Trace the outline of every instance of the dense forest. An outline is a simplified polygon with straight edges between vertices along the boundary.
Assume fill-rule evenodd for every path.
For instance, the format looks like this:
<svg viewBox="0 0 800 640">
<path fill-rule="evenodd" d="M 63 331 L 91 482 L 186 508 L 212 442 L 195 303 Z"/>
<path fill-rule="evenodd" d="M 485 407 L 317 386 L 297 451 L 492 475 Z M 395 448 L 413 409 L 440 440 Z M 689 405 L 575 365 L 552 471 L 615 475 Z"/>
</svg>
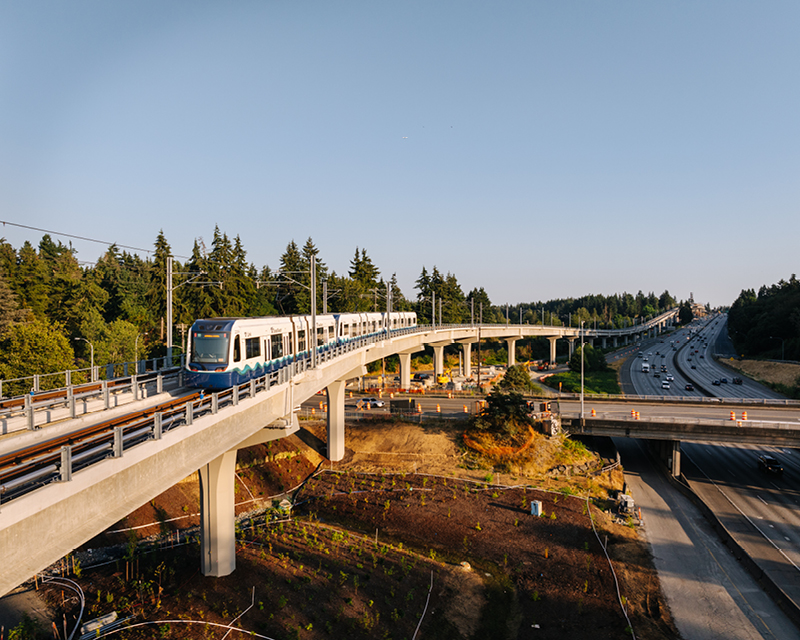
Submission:
<svg viewBox="0 0 800 640">
<path fill-rule="evenodd" d="M 188 327 L 198 317 L 249 316 L 310 313 L 310 263 L 313 255 L 317 266 L 317 310 L 333 312 L 385 310 L 388 292 L 394 310 L 415 310 L 421 324 L 430 323 L 435 300 L 436 323 L 500 322 L 580 326 L 580 321 L 597 328 L 629 326 L 677 305 L 669 293 L 598 295 L 530 303 L 500 308 L 492 304 L 483 287 L 465 293 L 454 274 L 423 266 L 412 297 L 406 298 L 398 287 L 395 275 L 383 276 L 364 248 L 356 248 L 347 272 L 340 274 L 327 267 L 311 237 L 301 247 L 291 240 L 274 269 L 250 264 L 239 236 L 232 240 L 216 227 L 210 247 L 196 239 L 191 255 L 182 261 L 175 258 L 163 232 L 158 234 L 152 252 L 145 258 L 112 245 L 93 265 L 80 264 L 73 249 L 45 234 L 37 247 L 26 241 L 18 250 L 0 238 L 0 381 L 41 373 L 87 367 L 92 353 L 96 365 L 164 355 L 168 259 L 173 257 L 173 344 L 183 345 Z"/>
<path fill-rule="evenodd" d="M 729 310 L 728 319 L 729 334 L 739 354 L 749 357 L 757 357 L 800 361 L 800 283 L 793 273 L 788 281 L 781 280 L 770 287 L 762 285 L 757 294 L 753 289 L 742 290 L 739 296 Z"/>
</svg>

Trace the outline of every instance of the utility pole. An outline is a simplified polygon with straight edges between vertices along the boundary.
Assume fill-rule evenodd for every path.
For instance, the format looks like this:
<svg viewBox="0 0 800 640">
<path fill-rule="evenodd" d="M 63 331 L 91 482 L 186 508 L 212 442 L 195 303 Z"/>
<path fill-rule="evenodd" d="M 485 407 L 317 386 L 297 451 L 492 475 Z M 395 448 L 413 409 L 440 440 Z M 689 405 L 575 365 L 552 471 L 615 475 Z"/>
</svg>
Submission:
<svg viewBox="0 0 800 640">
<path fill-rule="evenodd" d="M 166 285 L 167 293 L 166 313 L 167 317 L 167 334 L 166 338 L 167 362 L 169 367 L 173 365 L 172 356 L 172 347 L 173 311 L 172 313 L 173 301 L 173 257 L 167 257 L 167 271 L 166 275 L 167 279 Z"/>
<path fill-rule="evenodd" d="M 477 378 L 478 390 L 479 394 L 481 390 L 481 336 L 482 314 L 482 300 L 480 304 L 478 332 L 478 346 L 477 350 L 478 358 L 478 376 Z"/>
<path fill-rule="evenodd" d="M 317 348 L 316 315 L 317 308 L 316 291 L 316 259 L 314 253 L 310 257 L 310 283 L 311 293 L 310 298 L 311 304 L 312 326 L 311 328 L 313 345 L 312 354 L 312 368 L 316 368 L 317 362 Z"/>
</svg>

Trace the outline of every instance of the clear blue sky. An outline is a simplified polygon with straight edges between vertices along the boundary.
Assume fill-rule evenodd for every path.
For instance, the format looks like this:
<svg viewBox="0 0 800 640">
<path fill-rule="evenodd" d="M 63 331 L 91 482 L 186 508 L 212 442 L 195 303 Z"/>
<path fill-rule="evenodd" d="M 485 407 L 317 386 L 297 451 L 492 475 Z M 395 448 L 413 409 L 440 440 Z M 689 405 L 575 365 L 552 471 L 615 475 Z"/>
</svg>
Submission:
<svg viewBox="0 0 800 640">
<path fill-rule="evenodd" d="M 231 237 L 240 235 L 252 263 L 275 268 L 287 243 L 313 237 L 327 266 L 344 274 L 357 246 L 365 248 L 385 277 L 396 271 L 403 293 L 410 298 L 422 266 L 455 273 L 465 291 L 483 285 L 495 304 L 595 294 L 664 292 L 714 305 L 730 304 L 742 289 L 770 284 L 799 271 L 800 210 L 800 1 L 556 1 L 472 2 L 467 0 L 162 2 L 6 0 L 0 4 L 0 219 L 149 249 L 162 228 L 177 255 L 188 255 L 196 237 L 209 244 L 216 224 Z M 43 234 L 0 225 L 0 234 L 16 247 Z M 94 262 L 104 248 L 74 240 L 80 261 Z"/>
</svg>

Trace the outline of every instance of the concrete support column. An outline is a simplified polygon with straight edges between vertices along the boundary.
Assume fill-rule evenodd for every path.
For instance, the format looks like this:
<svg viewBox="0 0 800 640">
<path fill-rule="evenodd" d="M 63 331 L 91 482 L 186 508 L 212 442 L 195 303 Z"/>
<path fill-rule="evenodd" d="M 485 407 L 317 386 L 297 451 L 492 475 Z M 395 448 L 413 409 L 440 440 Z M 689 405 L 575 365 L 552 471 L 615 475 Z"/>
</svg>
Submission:
<svg viewBox="0 0 800 640">
<path fill-rule="evenodd" d="M 463 354 L 464 376 L 467 378 L 471 377 L 472 374 L 471 369 L 471 351 L 472 343 L 462 343 L 463 350 Z"/>
<path fill-rule="evenodd" d="M 556 361 L 556 342 L 559 337 L 548 337 L 550 344 L 550 364 L 553 365 Z"/>
<path fill-rule="evenodd" d="M 606 349 L 607 347 L 607 337 L 602 337 L 602 341 L 601 344 L 603 349 Z"/>
<path fill-rule="evenodd" d="M 345 391 L 346 379 L 331 382 L 326 389 L 328 404 L 327 422 L 328 458 L 333 461 L 338 461 L 343 459 L 345 451 Z"/>
<path fill-rule="evenodd" d="M 671 473 L 673 477 L 679 477 L 681 473 L 681 460 L 680 441 L 671 441 Z"/>
<path fill-rule="evenodd" d="M 235 531 L 234 527 L 235 513 L 234 483 L 236 459 L 236 451 L 232 450 L 223 454 L 200 469 L 201 539 L 201 569 L 204 576 L 225 577 L 234 571 L 236 562 L 235 553 Z"/>
<path fill-rule="evenodd" d="M 406 390 L 410 389 L 411 371 L 411 353 L 399 353 L 400 367 L 400 388 Z"/>
<path fill-rule="evenodd" d="M 508 355 L 507 361 L 507 365 L 510 367 L 516 365 L 515 354 L 515 346 L 517 339 L 515 338 L 506 338 Z"/>
<path fill-rule="evenodd" d="M 571 337 L 569 339 L 568 337 L 569 349 L 569 356 L 570 358 L 573 354 L 575 349 L 575 345 L 576 339 L 577 338 Z"/>
<path fill-rule="evenodd" d="M 435 378 L 443 374 L 444 367 L 443 362 L 443 352 L 444 346 L 439 346 L 433 345 L 434 357 L 434 372 Z"/>
<path fill-rule="evenodd" d="M 614 348 L 617 348 L 619 343 L 618 342 L 618 338 L 615 334 L 612 339 Z"/>
</svg>

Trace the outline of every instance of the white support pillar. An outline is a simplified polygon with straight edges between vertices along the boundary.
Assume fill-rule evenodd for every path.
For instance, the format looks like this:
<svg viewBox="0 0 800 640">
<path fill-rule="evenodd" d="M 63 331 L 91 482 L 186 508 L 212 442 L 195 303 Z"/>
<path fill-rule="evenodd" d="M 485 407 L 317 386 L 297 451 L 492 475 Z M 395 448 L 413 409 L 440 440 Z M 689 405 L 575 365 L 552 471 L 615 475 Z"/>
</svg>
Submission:
<svg viewBox="0 0 800 640">
<path fill-rule="evenodd" d="M 234 571 L 236 562 L 235 553 L 235 508 L 234 485 L 236 458 L 236 451 L 232 450 L 223 454 L 200 469 L 201 541 L 201 569 L 204 576 L 225 577 Z"/>
<path fill-rule="evenodd" d="M 570 359 L 574 352 L 575 348 L 576 337 L 575 339 L 574 337 L 570 337 L 566 339 L 568 339 L 569 347 L 569 358 L 570 356 Z"/>
<path fill-rule="evenodd" d="M 432 345 L 434 353 L 434 376 L 437 377 L 443 374 L 444 367 L 443 352 L 444 346 Z"/>
<path fill-rule="evenodd" d="M 400 367 L 400 388 L 404 390 L 410 389 L 411 373 L 411 353 L 399 353 Z"/>
<path fill-rule="evenodd" d="M 472 343 L 462 343 L 463 351 L 463 358 L 464 374 L 465 378 L 470 378 L 472 374 L 471 367 L 471 351 Z"/>
<path fill-rule="evenodd" d="M 346 380 L 342 379 L 330 383 L 326 389 L 328 402 L 327 424 L 328 454 L 328 458 L 332 461 L 338 461 L 344 459 L 345 447 L 345 390 Z"/>
<path fill-rule="evenodd" d="M 601 340 L 602 340 L 601 344 L 603 349 L 606 349 L 607 347 L 607 337 L 603 336 Z"/>
<path fill-rule="evenodd" d="M 551 366 L 555 364 L 556 360 L 556 342 L 559 338 L 556 336 L 550 336 L 546 339 L 548 339 L 550 343 L 550 362 Z"/>
<path fill-rule="evenodd" d="M 517 338 L 506 338 L 507 345 L 507 349 L 508 353 L 507 363 L 509 367 L 516 365 L 515 354 L 515 346 Z"/>
<path fill-rule="evenodd" d="M 618 347 L 618 338 L 615 334 L 612 339 L 613 343 L 613 347 L 616 348 Z"/>
</svg>

